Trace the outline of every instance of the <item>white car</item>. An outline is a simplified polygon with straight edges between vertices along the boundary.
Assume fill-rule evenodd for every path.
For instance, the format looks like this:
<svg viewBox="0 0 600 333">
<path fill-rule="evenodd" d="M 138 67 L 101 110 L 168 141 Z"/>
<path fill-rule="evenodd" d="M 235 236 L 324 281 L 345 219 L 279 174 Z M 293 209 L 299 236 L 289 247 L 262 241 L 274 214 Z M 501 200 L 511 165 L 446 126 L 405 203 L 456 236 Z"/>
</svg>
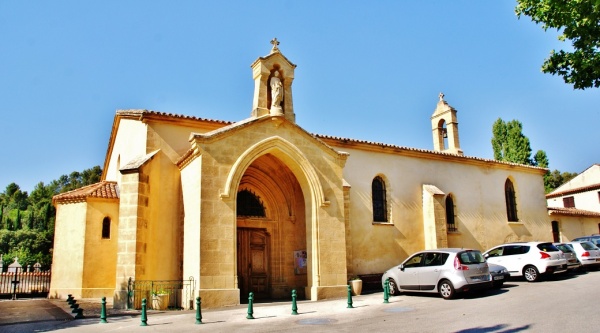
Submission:
<svg viewBox="0 0 600 333">
<path fill-rule="evenodd" d="M 482 289 L 487 289 L 491 287 L 491 277 L 488 265 L 480 251 L 468 249 L 451 248 L 428 250 L 415 253 L 399 265 L 392 267 L 382 275 L 382 283 L 384 289 L 388 280 L 390 295 L 396 295 L 402 292 L 414 292 L 439 293 L 445 300 L 454 297 L 456 293 Z"/>
<path fill-rule="evenodd" d="M 546 274 L 561 273 L 567 271 L 567 262 L 563 253 L 550 242 L 518 242 L 514 243 L 508 243 L 494 247 L 484 252 L 484 256 L 489 263 L 505 266 L 512 277 L 517 276 L 523 276 L 527 281 L 532 282 L 538 281 L 542 275 Z"/>
<path fill-rule="evenodd" d="M 600 267 L 600 249 L 593 244 L 592 242 L 588 241 L 576 241 L 567 243 L 572 247 L 578 259 L 584 268 L 596 268 Z"/>
</svg>

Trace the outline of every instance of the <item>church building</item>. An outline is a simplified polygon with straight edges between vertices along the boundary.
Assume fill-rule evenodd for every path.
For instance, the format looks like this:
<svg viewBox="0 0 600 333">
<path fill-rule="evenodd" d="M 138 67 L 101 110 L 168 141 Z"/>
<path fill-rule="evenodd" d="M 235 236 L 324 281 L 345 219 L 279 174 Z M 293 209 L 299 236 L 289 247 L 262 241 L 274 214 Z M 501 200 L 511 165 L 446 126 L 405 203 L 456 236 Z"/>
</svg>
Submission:
<svg viewBox="0 0 600 333">
<path fill-rule="evenodd" d="M 241 304 L 252 291 L 256 300 L 289 298 L 292 289 L 302 298 L 316 300 L 346 296 L 349 276 L 381 273 L 419 250 L 446 247 L 472 248 L 482 250 L 509 241 L 551 241 L 553 234 L 546 206 L 543 179 L 546 169 L 467 156 L 460 147 L 457 112 L 441 94 L 430 118 L 433 143 L 432 151 L 354 139 L 314 134 L 296 124 L 293 84 L 296 66 L 283 55 L 275 38 L 270 53 L 251 64 L 254 87 L 252 109 L 247 119 L 231 122 L 145 110 L 118 110 L 115 115 L 104 164 L 101 182 L 55 196 L 53 202 L 57 211 L 50 297 L 65 298 L 68 293 L 77 298 L 101 297 L 114 298 L 114 307 L 125 308 L 131 296 L 131 281 L 194 280 L 192 295 L 202 297 L 202 306 L 207 308 Z M 179 306 L 189 309 L 190 305 L 184 298 Z"/>
</svg>

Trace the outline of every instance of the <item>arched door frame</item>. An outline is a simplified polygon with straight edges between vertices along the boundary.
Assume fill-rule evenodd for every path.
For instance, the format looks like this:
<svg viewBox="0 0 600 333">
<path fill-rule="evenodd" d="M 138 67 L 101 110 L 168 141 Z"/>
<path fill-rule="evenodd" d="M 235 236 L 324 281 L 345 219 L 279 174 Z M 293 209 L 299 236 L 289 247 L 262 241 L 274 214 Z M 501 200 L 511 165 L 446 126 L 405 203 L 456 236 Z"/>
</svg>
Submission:
<svg viewBox="0 0 600 333">
<path fill-rule="evenodd" d="M 318 238 L 319 240 L 319 223 L 318 212 L 319 208 L 329 206 L 329 202 L 325 200 L 324 191 L 316 171 L 313 166 L 303 153 L 290 142 L 280 137 L 274 136 L 260 141 L 248 148 L 236 161 L 228 174 L 225 186 L 220 196 L 224 200 L 231 200 L 235 211 L 237 211 L 236 205 L 237 193 L 242 178 L 249 166 L 258 158 L 266 154 L 270 154 L 276 157 L 289 167 L 300 185 L 304 197 L 306 218 L 311 220 L 305 224 L 311 228 L 307 233 L 307 244 L 311 244 L 308 255 L 310 271 L 307 277 L 309 287 L 320 287 L 320 277 L 319 262 L 320 256 Z M 233 213 L 232 220 L 233 225 L 237 225 L 237 216 Z M 232 238 L 235 240 L 236 234 Z"/>
</svg>

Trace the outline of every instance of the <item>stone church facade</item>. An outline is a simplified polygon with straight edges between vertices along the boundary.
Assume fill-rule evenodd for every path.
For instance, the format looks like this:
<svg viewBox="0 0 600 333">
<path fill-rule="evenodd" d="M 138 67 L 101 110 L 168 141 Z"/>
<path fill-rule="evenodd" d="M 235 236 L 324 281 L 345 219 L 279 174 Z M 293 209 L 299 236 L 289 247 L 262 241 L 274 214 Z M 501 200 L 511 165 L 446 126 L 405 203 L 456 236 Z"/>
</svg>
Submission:
<svg viewBox="0 0 600 333">
<path fill-rule="evenodd" d="M 296 124 L 292 86 L 296 66 L 283 55 L 274 40 L 270 55 L 258 58 L 251 66 L 255 87 L 251 117 L 235 123 L 145 110 L 118 110 L 115 116 L 100 183 L 55 196 L 53 202 L 57 209 L 52 279 L 50 297 L 113 297 L 115 307 L 126 307 L 128 280 L 184 280 L 190 277 L 197 281 L 195 295 L 202 297 L 203 308 L 238 304 L 251 291 L 259 298 L 273 299 L 288 297 L 292 288 L 307 299 L 315 300 L 346 296 L 348 276 L 381 273 L 417 250 L 444 247 L 465 247 L 483 250 L 506 241 L 552 240 L 552 233 L 544 195 L 543 176 L 545 169 L 466 156 L 460 148 L 457 111 L 449 105 L 441 94 L 431 119 L 434 150 L 426 150 L 310 133 Z"/>
</svg>

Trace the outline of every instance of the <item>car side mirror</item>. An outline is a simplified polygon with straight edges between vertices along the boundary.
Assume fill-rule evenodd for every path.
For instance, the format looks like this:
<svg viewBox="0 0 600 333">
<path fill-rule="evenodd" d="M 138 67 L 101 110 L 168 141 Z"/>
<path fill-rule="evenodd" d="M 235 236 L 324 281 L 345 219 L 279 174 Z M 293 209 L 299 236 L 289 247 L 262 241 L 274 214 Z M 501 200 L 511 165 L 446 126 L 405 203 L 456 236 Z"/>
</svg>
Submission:
<svg viewBox="0 0 600 333">
<path fill-rule="evenodd" d="M 397 268 L 400 269 L 402 271 L 404 271 L 405 268 L 404 265 L 401 265 Z"/>
<path fill-rule="evenodd" d="M 485 259 L 489 258 L 490 255 L 486 253 L 487 254 L 482 255 L 485 257 L 483 258 L 487 258 Z"/>
</svg>

